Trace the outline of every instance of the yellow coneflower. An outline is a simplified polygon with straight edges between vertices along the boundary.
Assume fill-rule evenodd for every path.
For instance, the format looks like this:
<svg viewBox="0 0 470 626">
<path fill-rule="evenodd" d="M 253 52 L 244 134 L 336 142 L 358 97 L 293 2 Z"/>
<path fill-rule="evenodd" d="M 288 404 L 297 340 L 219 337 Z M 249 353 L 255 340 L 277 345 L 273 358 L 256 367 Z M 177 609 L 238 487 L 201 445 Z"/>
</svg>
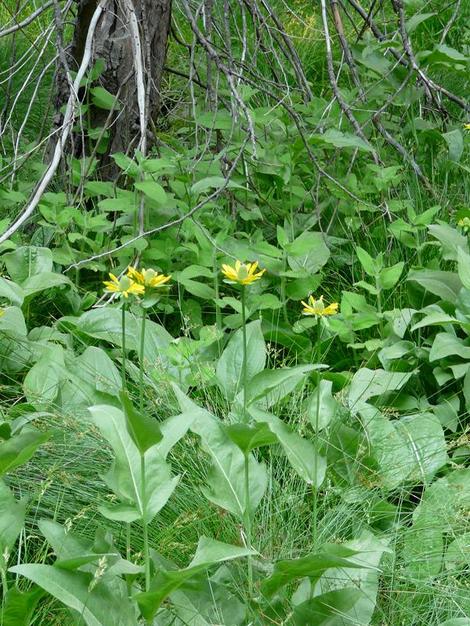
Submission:
<svg viewBox="0 0 470 626">
<path fill-rule="evenodd" d="M 335 302 L 325 306 L 323 300 L 323 295 L 317 301 L 313 296 L 309 296 L 308 302 L 301 301 L 304 307 L 302 311 L 303 315 L 310 316 L 315 316 L 319 317 L 326 316 L 330 316 L 338 313 L 339 304 Z"/>
<path fill-rule="evenodd" d="M 222 272 L 225 277 L 227 282 L 231 284 L 235 284 L 248 285 L 260 279 L 266 271 L 266 268 L 257 272 L 258 266 L 258 262 L 250 263 L 241 263 L 241 261 L 237 260 L 234 267 L 226 264 L 222 264 Z"/>
<path fill-rule="evenodd" d="M 166 275 L 158 273 L 158 272 L 152 269 L 147 269 L 143 268 L 140 271 L 130 266 L 127 273 L 128 278 L 145 287 L 153 288 L 157 288 L 164 285 L 171 279 L 171 275 L 166 276 Z"/>
<path fill-rule="evenodd" d="M 127 276 L 124 276 L 120 279 L 113 274 L 109 272 L 110 281 L 103 281 L 106 291 L 117 294 L 119 297 L 123 297 L 127 299 L 130 295 L 142 295 L 145 291 L 144 286 L 137 283 Z"/>
</svg>

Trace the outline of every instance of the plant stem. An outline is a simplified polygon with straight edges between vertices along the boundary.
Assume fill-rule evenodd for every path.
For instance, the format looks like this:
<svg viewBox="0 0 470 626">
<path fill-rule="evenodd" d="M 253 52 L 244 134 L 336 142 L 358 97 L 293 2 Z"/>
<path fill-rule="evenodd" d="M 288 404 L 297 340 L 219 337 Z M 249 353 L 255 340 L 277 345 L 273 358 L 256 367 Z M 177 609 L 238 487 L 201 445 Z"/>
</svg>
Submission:
<svg viewBox="0 0 470 626">
<path fill-rule="evenodd" d="M 141 413 L 144 407 L 144 363 L 145 341 L 146 310 L 143 306 L 142 308 L 141 332 L 140 341 L 140 349 L 139 372 L 139 386 L 140 408 Z"/>
<path fill-rule="evenodd" d="M 144 556 L 145 578 L 145 591 L 149 591 L 150 585 L 150 560 L 149 551 L 148 528 L 146 509 L 146 487 L 145 464 L 145 455 L 141 453 L 141 475 L 142 495 L 143 509 L 144 509 L 142 518 L 143 528 L 143 548 Z"/>
<path fill-rule="evenodd" d="M 216 323 L 216 327 L 218 331 L 222 331 L 222 312 L 218 302 L 220 296 L 219 281 L 219 277 L 217 263 L 217 252 L 214 248 L 213 264 L 214 282 L 215 301 Z M 222 340 L 218 338 L 217 342 L 217 346 L 218 356 L 220 356 L 222 351 Z"/>
<path fill-rule="evenodd" d="M 312 510 L 312 539 L 314 549 L 316 548 L 318 537 L 318 494 L 317 485 L 318 459 L 318 440 L 320 401 L 321 377 L 321 370 L 318 370 L 317 392 L 315 418 L 315 444 L 314 467 L 314 478 L 315 482 L 312 486 L 313 503 Z M 321 361 L 321 319 L 317 318 L 316 361 L 319 365 Z"/>
<path fill-rule="evenodd" d="M 126 316 L 125 318 L 126 306 L 125 301 L 122 304 L 122 325 L 121 323 L 122 329 L 122 365 L 121 369 L 122 383 L 122 390 L 126 392 L 126 345 L 125 326 Z"/>
<path fill-rule="evenodd" d="M 246 541 L 246 547 L 251 550 L 252 544 L 252 535 L 251 512 L 250 498 L 249 481 L 249 452 L 244 454 L 244 468 L 245 490 L 245 504 L 244 521 Z M 253 572 L 252 559 L 251 555 L 248 555 L 247 560 L 248 590 L 250 597 L 252 596 L 253 586 Z"/>
<path fill-rule="evenodd" d="M 246 393 L 247 389 L 247 346 L 246 323 L 246 316 L 245 287 L 244 284 L 241 288 L 242 322 L 243 349 L 242 372 L 243 398 L 243 418 L 246 423 L 248 421 L 247 410 L 247 397 Z"/>
</svg>

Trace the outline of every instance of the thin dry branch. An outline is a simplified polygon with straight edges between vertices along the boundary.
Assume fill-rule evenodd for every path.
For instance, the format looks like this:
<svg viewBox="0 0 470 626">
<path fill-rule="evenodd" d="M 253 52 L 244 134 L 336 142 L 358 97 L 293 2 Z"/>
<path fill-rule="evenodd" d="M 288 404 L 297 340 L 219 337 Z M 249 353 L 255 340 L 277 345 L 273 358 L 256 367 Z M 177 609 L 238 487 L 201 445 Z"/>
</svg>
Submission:
<svg viewBox="0 0 470 626">
<path fill-rule="evenodd" d="M 37 186 L 29 202 L 22 213 L 5 232 L 0 237 L 1 244 L 12 236 L 34 212 L 42 196 L 53 177 L 58 167 L 75 118 L 75 106 L 78 98 L 77 94 L 82 80 L 87 70 L 91 60 L 93 39 L 98 21 L 108 0 L 100 0 L 92 16 L 86 40 L 82 61 L 77 73 L 67 104 L 61 134 L 56 144 L 51 162 L 45 172 Z"/>
<path fill-rule="evenodd" d="M 0 39 L 24 28 L 33 22 L 36 18 L 54 5 L 54 0 L 50 0 L 50 1 L 29 15 L 28 17 L 12 26 L 3 30 L 0 30 Z"/>
</svg>

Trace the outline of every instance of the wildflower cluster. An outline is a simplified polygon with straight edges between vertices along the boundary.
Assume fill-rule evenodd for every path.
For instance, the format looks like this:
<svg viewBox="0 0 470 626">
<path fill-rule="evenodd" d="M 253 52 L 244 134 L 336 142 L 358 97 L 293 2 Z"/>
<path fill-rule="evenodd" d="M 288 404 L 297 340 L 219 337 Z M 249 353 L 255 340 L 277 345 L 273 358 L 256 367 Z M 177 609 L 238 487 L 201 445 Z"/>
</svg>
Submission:
<svg viewBox="0 0 470 626">
<path fill-rule="evenodd" d="M 171 279 L 171 275 L 165 276 L 152 269 L 146 269 L 138 270 L 132 267 L 128 267 L 127 273 L 120 278 L 109 272 L 110 281 L 104 281 L 105 291 L 117 294 L 118 297 L 122 297 L 126 299 L 131 295 L 138 296 L 143 295 L 148 291 L 163 286 Z"/>
</svg>

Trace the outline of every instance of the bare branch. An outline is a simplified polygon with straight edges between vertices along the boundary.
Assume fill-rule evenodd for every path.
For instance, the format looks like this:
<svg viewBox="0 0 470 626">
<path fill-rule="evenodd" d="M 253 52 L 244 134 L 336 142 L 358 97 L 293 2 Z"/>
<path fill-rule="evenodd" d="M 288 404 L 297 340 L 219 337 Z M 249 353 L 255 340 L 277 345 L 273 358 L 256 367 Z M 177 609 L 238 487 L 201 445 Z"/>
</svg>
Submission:
<svg viewBox="0 0 470 626">
<path fill-rule="evenodd" d="M 63 151 L 71 130 L 75 116 L 74 110 L 81 81 L 83 78 L 91 60 L 92 52 L 92 46 L 95 30 L 100 17 L 108 0 L 100 0 L 98 5 L 93 14 L 88 32 L 82 61 L 76 76 L 68 101 L 64 117 L 61 135 L 57 141 L 51 162 L 39 183 L 28 204 L 25 208 L 23 212 L 15 221 L 0 237 L 0 243 L 2 243 L 11 237 L 34 212 L 42 196 L 53 177 L 57 169 L 62 157 Z"/>
</svg>

